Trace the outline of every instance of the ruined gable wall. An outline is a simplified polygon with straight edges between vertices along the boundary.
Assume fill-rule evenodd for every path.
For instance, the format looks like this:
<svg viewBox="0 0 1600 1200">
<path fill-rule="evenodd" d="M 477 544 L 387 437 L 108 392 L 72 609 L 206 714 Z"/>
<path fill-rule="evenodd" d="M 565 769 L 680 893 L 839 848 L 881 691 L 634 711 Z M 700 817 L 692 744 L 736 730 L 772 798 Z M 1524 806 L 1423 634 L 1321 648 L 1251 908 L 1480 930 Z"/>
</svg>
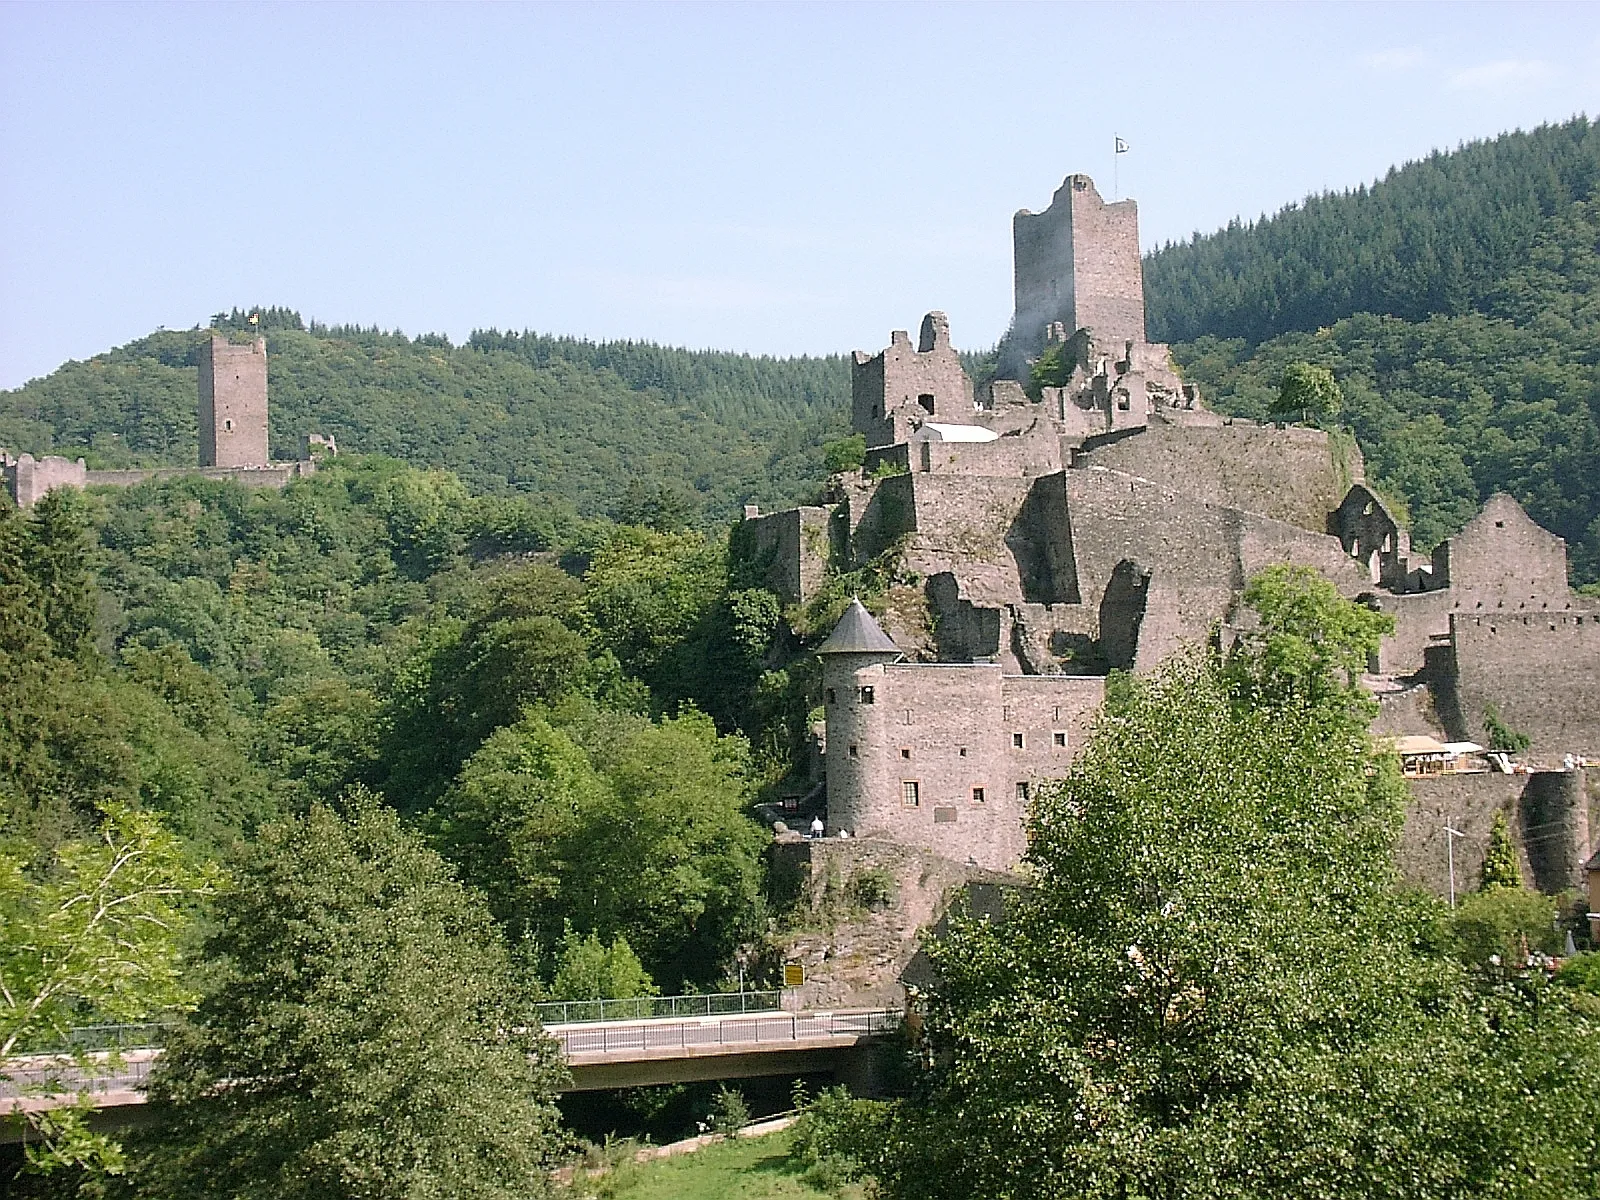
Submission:
<svg viewBox="0 0 1600 1200">
<path fill-rule="evenodd" d="M 1450 615 L 1451 654 L 1430 656 L 1438 666 L 1439 707 L 1453 736 L 1482 742 L 1485 736 L 1483 717 L 1486 704 L 1495 704 L 1505 725 L 1532 738 L 1529 756 L 1534 762 L 1550 766 L 1569 753 L 1600 757 L 1600 615 L 1557 612 L 1475 616 L 1464 611 Z"/>
<path fill-rule="evenodd" d="M 249 345 L 237 345 L 216 334 L 201 346 L 198 396 L 200 456 L 201 467 L 261 467 L 269 463 L 268 438 L 268 382 L 265 338 L 258 338 Z"/>
<path fill-rule="evenodd" d="M 1463 611 L 1565 607 L 1570 598 L 1564 540 L 1536 525 L 1510 496 L 1497 493 L 1459 533 L 1436 548 L 1434 555 L 1434 576 L 1455 591 Z"/>
<path fill-rule="evenodd" d="M 1182 491 L 1207 503 L 1238 508 L 1286 521 L 1317 534 L 1325 533 L 1329 513 L 1338 508 L 1352 480 L 1361 478 L 1364 469 L 1358 449 L 1346 463 L 1338 463 L 1325 431 L 1237 423 L 1211 428 L 1151 424 L 1144 432 L 1093 448 L 1084 457 L 1085 462 L 1124 472 Z"/>
<path fill-rule="evenodd" d="M 948 323 L 943 314 L 935 312 L 925 317 L 918 345 L 914 348 L 906 331 L 893 331 L 890 346 L 871 358 L 857 351 L 852 360 L 852 429 L 865 435 L 869 446 L 883 445 L 901 439 L 892 416 L 897 409 L 908 410 L 920 416 L 956 423 L 970 423 L 974 415 L 973 388 L 950 341 Z"/>
</svg>

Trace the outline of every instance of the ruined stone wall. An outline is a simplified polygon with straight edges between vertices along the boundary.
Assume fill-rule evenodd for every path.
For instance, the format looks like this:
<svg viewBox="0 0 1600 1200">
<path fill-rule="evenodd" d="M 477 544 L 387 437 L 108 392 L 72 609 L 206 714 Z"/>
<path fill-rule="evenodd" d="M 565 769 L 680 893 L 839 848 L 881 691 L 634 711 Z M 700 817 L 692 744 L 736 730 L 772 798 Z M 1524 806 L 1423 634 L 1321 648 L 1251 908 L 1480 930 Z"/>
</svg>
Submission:
<svg viewBox="0 0 1600 1200">
<path fill-rule="evenodd" d="M 1441 714 L 1453 736 L 1483 742 L 1485 735 L 1483 718 L 1486 705 L 1493 703 L 1505 725 L 1533 739 L 1528 758 L 1542 765 L 1555 765 L 1568 753 L 1600 758 L 1600 615 L 1550 612 L 1480 616 L 1463 611 L 1450 615 L 1450 653 L 1436 656 L 1438 677 L 1433 681 Z"/>
<path fill-rule="evenodd" d="M 1525 884 L 1553 894 L 1578 885 L 1585 852 L 1591 845 L 1591 807 L 1600 772 L 1558 771 L 1509 776 L 1493 772 L 1409 780 L 1414 802 L 1407 807 L 1396 862 L 1404 880 L 1443 896 L 1449 891 L 1449 870 L 1445 826 L 1460 832 L 1453 848 L 1457 894 L 1478 888 L 1495 814 L 1504 811 L 1518 854 Z"/>
<path fill-rule="evenodd" d="M 1423 669 L 1426 648 L 1432 640 L 1448 637 L 1450 617 L 1458 602 L 1450 590 L 1401 594 L 1373 593 L 1381 610 L 1396 618 L 1395 634 L 1383 639 L 1379 654 L 1378 670 L 1384 674 L 1411 675 Z"/>
<path fill-rule="evenodd" d="M 1049 207 L 1037 215 L 1024 209 L 1014 215 L 1015 315 L 997 372 L 1006 379 L 1026 379 L 1028 361 L 1044 349 L 1046 327 L 1059 322 L 1069 334 L 1085 326 L 1093 330 L 1100 344 L 1121 351 L 1126 341 L 1145 342 L 1144 311 L 1135 202 L 1104 203 L 1087 175 L 1069 175 L 1055 194 Z"/>
<path fill-rule="evenodd" d="M 829 522 L 832 512 L 827 507 L 806 506 L 748 518 L 740 523 L 741 533 L 736 542 L 740 554 L 746 558 L 745 568 L 788 604 L 803 603 L 816 593 L 823 583 L 829 555 Z"/>
<path fill-rule="evenodd" d="M 1031 428 L 987 442 L 946 442 L 936 438 L 916 439 L 912 445 L 912 466 L 916 471 L 944 474 L 1014 477 L 1032 477 L 1060 471 L 1063 466 L 1060 437 L 1044 420 L 1036 420 Z"/>
<path fill-rule="evenodd" d="M 1437 586 L 1449 586 L 1456 592 L 1462 611 L 1565 608 L 1570 600 L 1564 540 L 1536 525 L 1511 497 L 1502 493 L 1491 497 L 1480 512 L 1457 535 L 1437 546 L 1434 553 L 1433 572 Z"/>
<path fill-rule="evenodd" d="M 974 417 L 973 388 L 950 341 L 948 322 L 941 312 L 925 316 L 917 348 L 913 347 L 906 331 L 893 331 L 890 346 L 873 357 L 857 350 L 852 357 L 852 429 L 865 435 L 869 447 L 900 441 L 904 431 L 897 429 L 893 416 L 895 410 L 909 408 L 932 419 L 960 423 L 970 422 Z"/>
<path fill-rule="evenodd" d="M 58 487 L 81 488 L 85 486 L 86 470 L 84 458 L 73 460 L 58 456 L 45 456 L 36 460 L 31 454 L 23 453 L 13 460 L 7 455 L 3 470 L 5 484 L 18 508 L 29 508 L 51 490 Z"/>
<path fill-rule="evenodd" d="M 1368 586 L 1363 570 L 1343 553 L 1336 540 L 1284 522 L 1209 504 L 1139 477 L 1100 468 L 1066 472 L 1076 569 L 1084 600 L 1097 603 L 1121 562 L 1128 561 L 1150 572 L 1136 666 L 1148 670 L 1185 642 L 1204 641 L 1214 624 L 1226 616 L 1251 575 L 1273 563 L 1293 562 L 1318 568 L 1347 596 L 1358 594 Z"/>
<path fill-rule="evenodd" d="M 247 487 L 282 488 L 293 479 L 315 473 L 314 459 L 255 467 L 157 468 L 87 471 L 85 484 L 92 486 L 130 487 L 154 479 L 166 479 L 197 476 L 212 480 L 230 480 Z"/>
<path fill-rule="evenodd" d="M 1144 304 L 1136 202 L 1129 200 L 1105 203 L 1087 176 L 1073 176 L 1070 191 L 1076 328 L 1091 328 L 1099 343 L 1120 352 L 1127 342 L 1142 343 L 1146 340 Z"/>
<path fill-rule="evenodd" d="M 266 343 L 262 337 L 247 345 L 237 345 L 215 333 L 201 348 L 199 364 L 199 426 L 200 464 L 204 467 L 260 467 L 271 462 L 268 447 L 268 387 Z"/>
<path fill-rule="evenodd" d="M 1034 484 L 1025 479 L 917 473 L 907 477 L 911 487 L 915 535 L 907 551 L 907 565 L 925 577 L 948 571 L 960 581 L 963 595 L 977 604 L 1001 605 L 1023 601 L 1023 579 L 1035 576 L 1035 548 L 1026 522 L 1019 519 Z"/>
<path fill-rule="evenodd" d="M 1242 509 L 1285 521 L 1318 534 L 1326 533 L 1329 513 L 1338 508 L 1352 480 L 1362 478 L 1363 468 L 1359 450 L 1351 450 L 1349 462 L 1338 463 L 1325 431 L 1235 423 L 1212 428 L 1149 425 L 1143 432 L 1089 449 L 1082 461 L 1146 478 L 1211 504 Z"/>
</svg>

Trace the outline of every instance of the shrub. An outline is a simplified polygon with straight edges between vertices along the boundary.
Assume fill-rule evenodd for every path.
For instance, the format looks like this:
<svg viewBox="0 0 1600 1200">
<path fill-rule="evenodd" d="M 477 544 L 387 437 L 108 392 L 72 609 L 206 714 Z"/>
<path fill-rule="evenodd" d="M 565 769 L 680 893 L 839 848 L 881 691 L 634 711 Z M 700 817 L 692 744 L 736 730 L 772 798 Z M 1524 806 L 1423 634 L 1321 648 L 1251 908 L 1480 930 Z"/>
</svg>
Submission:
<svg viewBox="0 0 1600 1200">
<path fill-rule="evenodd" d="M 709 1123 L 713 1132 L 730 1138 L 751 1121 L 751 1114 L 747 1103 L 739 1090 L 721 1086 L 713 1098 L 709 1116 Z"/>
<path fill-rule="evenodd" d="M 1519 963 L 1528 952 L 1556 953 L 1559 948 L 1555 926 L 1557 903 L 1554 899 L 1523 888 L 1496 887 L 1464 897 L 1453 917 L 1453 926 L 1460 958 L 1470 965 L 1490 965 L 1495 957 L 1503 964 Z"/>
<path fill-rule="evenodd" d="M 892 875 L 881 867 L 868 867 L 854 874 L 849 882 L 849 898 L 854 906 L 875 911 L 889 907 L 895 899 L 895 884 Z"/>
</svg>

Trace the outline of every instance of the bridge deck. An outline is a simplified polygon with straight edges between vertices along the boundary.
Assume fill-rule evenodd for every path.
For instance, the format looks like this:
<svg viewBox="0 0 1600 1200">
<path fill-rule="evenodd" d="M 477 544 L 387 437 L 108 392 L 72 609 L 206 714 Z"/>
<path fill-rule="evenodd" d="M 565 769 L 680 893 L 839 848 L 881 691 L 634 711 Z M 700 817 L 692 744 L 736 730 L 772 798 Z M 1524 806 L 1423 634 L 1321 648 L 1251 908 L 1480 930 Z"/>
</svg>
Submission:
<svg viewBox="0 0 1600 1200">
<path fill-rule="evenodd" d="M 895 1030 L 902 1015 L 893 1009 L 794 1014 L 775 1010 L 746 1014 L 549 1025 L 544 1031 L 559 1044 L 572 1077 L 571 1091 L 656 1083 L 810 1071 L 830 1067 L 838 1055 Z M 0 1113 L 47 1110 L 72 1104 L 81 1093 L 92 1096 L 97 1107 L 110 1108 L 145 1103 L 143 1085 L 161 1051 L 157 1048 L 125 1050 L 115 1060 L 109 1051 L 89 1055 L 105 1067 L 86 1069 L 69 1056 L 38 1055 L 11 1059 L 0 1076 Z"/>
</svg>

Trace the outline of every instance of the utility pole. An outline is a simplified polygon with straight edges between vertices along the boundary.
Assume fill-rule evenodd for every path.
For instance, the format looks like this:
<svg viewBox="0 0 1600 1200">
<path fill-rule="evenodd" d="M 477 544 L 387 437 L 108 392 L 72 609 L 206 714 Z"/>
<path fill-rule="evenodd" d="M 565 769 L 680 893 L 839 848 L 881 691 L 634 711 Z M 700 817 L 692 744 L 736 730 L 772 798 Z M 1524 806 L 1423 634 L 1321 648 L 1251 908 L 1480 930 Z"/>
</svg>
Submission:
<svg viewBox="0 0 1600 1200">
<path fill-rule="evenodd" d="M 1447 862 L 1449 878 L 1449 901 L 1452 911 L 1456 906 L 1456 887 L 1453 854 L 1453 848 L 1454 838 L 1466 836 L 1446 823 L 1443 828 L 1447 836 Z"/>
</svg>

